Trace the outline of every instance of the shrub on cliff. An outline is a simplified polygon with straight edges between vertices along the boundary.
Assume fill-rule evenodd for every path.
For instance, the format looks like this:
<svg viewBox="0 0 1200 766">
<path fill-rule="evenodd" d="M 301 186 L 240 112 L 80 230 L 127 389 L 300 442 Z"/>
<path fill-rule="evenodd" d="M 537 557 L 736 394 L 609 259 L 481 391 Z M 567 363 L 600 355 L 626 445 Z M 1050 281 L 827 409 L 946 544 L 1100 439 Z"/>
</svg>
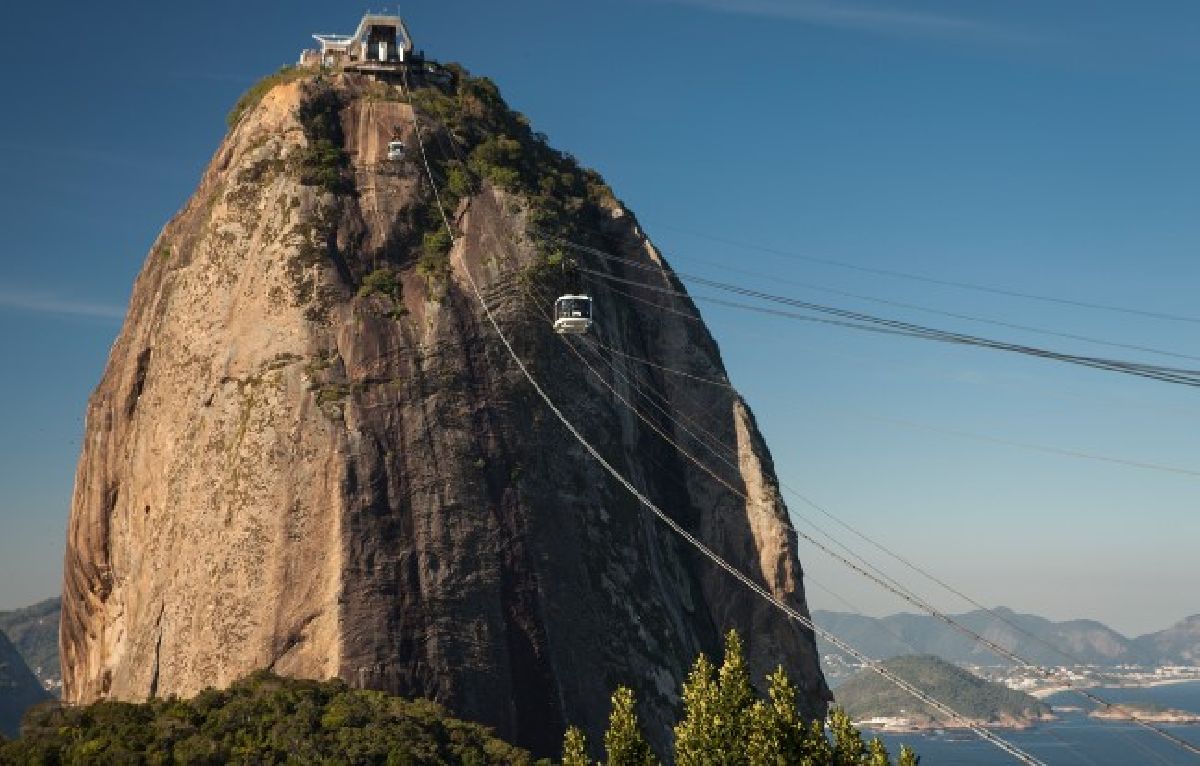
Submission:
<svg viewBox="0 0 1200 766">
<path fill-rule="evenodd" d="M 344 148 L 345 140 L 341 124 L 340 112 L 344 104 L 340 93 L 323 80 L 317 80 L 308 85 L 297 112 L 297 118 L 303 129 L 308 144 L 299 152 L 300 182 L 305 185 L 318 186 L 335 194 L 348 194 L 354 192 L 354 184 L 349 165 L 349 157 Z"/>
<path fill-rule="evenodd" d="M 759 699 L 752 687 L 737 632 L 728 633 L 722 665 L 718 669 L 701 653 L 682 689 L 683 717 L 675 727 L 674 764 L 683 766 L 891 766 L 888 750 L 878 738 L 865 742 L 845 712 L 835 708 L 830 713 L 827 727 L 819 720 L 808 725 L 798 713 L 796 688 L 781 667 L 768 677 L 768 695 Z M 608 766 L 651 766 L 657 762 L 642 737 L 636 716 L 632 691 L 621 687 L 613 696 L 610 724 L 604 740 Z M 588 766 L 586 742 L 580 730 L 570 727 L 564 741 L 562 766 Z M 919 759 L 908 746 L 902 746 L 897 766 L 917 766 Z"/>
<path fill-rule="evenodd" d="M 243 115 L 251 110 L 260 103 L 263 97 L 276 86 L 294 81 L 310 74 L 307 70 L 291 66 L 285 66 L 278 71 L 261 79 L 253 85 L 240 97 L 226 117 L 227 126 L 231 128 L 235 127 Z"/>
</svg>

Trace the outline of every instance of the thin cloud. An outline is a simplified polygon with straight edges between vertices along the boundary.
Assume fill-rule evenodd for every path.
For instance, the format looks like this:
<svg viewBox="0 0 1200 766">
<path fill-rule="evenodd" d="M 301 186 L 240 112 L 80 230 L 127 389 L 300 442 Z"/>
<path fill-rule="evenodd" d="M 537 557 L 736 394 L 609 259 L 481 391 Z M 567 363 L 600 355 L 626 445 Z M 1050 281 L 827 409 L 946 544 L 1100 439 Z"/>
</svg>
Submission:
<svg viewBox="0 0 1200 766">
<path fill-rule="evenodd" d="M 41 313 L 111 320 L 122 320 L 125 315 L 125 307 L 116 305 L 74 300 L 42 293 L 28 292 L 19 292 L 8 289 L 0 288 L 0 309 L 4 309 L 34 313 Z"/>
<path fill-rule="evenodd" d="M 1010 31 L 980 20 L 964 17 L 886 8 L 801 0 L 664 0 L 677 5 L 687 5 L 722 13 L 782 19 L 815 25 L 893 35 L 935 37 L 951 39 L 1017 39 Z"/>
</svg>

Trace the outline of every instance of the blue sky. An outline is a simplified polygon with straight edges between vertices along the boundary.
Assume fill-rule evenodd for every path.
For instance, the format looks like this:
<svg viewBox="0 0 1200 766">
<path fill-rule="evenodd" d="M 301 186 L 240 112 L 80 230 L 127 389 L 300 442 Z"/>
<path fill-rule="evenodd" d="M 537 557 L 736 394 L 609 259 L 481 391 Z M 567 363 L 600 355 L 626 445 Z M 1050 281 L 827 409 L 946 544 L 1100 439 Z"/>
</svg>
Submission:
<svg viewBox="0 0 1200 766">
<path fill-rule="evenodd" d="M 614 0 L 592 3 L 463 1 L 401 7 L 420 48 L 491 77 L 552 141 L 602 172 L 678 269 L 844 307 L 1070 351 L 1170 362 L 1163 358 L 937 317 L 813 291 L 809 285 L 1200 356 L 1199 325 L 1042 303 L 881 276 L 718 242 L 712 236 L 795 254 L 1078 300 L 1196 316 L 1200 267 L 1200 7 L 1192 2 L 789 2 L 778 0 Z M 1200 477 L 1061 455 L 946 433 L 950 431 L 1200 472 L 1200 395 L 1190 389 L 1017 357 L 789 322 L 702 303 L 732 376 L 756 411 L 785 482 L 985 602 L 1059 618 L 1092 616 L 1130 633 L 1157 629 L 1199 609 Z M 19 606 L 58 591 L 63 538 L 86 397 L 98 380 L 136 273 L 155 234 L 188 197 L 224 131 L 223 116 L 255 79 L 294 59 L 314 31 L 351 31 L 365 6 L 304 1 L 151 5 L 118 0 L 112 3 L 6 4 L 0 16 L 10 31 L 53 30 L 66 10 L 84 37 L 62 44 L 48 34 L 11 34 L 0 54 L 7 73 L 5 119 L 0 120 L 0 219 L 6 232 L 0 287 L 0 609 Z M 846 608 L 823 587 L 868 613 L 889 613 L 903 606 L 802 546 L 814 607 Z M 945 609 L 964 605 L 922 588 Z"/>
</svg>

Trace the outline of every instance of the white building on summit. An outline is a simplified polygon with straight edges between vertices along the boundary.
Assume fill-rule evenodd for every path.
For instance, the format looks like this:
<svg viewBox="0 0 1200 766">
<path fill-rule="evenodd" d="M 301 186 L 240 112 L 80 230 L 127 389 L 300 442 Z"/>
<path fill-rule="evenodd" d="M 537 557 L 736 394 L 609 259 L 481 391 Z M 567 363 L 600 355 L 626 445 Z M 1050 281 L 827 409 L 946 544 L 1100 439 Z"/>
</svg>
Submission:
<svg viewBox="0 0 1200 766">
<path fill-rule="evenodd" d="M 354 71 L 396 71 L 414 63 L 419 64 L 422 57 L 413 55 L 413 43 L 403 19 L 398 16 L 366 14 L 353 35 L 313 34 L 321 48 L 302 51 L 299 62 L 301 66 L 320 67 L 328 69 L 338 68 Z"/>
</svg>

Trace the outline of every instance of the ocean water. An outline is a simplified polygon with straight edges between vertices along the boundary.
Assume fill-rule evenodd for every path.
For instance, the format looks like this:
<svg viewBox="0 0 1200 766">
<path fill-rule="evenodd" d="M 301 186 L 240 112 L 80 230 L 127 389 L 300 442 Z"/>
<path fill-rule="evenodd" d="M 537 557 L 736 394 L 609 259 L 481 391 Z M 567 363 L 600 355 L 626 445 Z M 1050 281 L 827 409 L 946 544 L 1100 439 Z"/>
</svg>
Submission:
<svg viewBox="0 0 1200 766">
<path fill-rule="evenodd" d="M 1024 731 L 996 730 L 998 735 L 1052 766 L 1157 766 L 1200 766 L 1200 755 L 1193 754 L 1134 724 L 1096 721 L 1081 711 L 1059 713 L 1059 720 Z M 879 735 L 893 755 L 897 755 L 901 743 L 906 743 L 921 756 L 921 766 L 1006 766 L 1020 762 L 969 732 L 949 731 L 942 734 Z M 1200 714 L 1200 681 L 1146 688 L 1100 688 L 1093 690 L 1098 696 L 1113 702 L 1148 702 Z M 1159 725 L 1172 734 L 1200 747 L 1200 725 L 1178 726 Z M 1090 707 L 1085 699 L 1071 691 L 1050 696 L 1046 701 L 1053 706 Z"/>
</svg>

